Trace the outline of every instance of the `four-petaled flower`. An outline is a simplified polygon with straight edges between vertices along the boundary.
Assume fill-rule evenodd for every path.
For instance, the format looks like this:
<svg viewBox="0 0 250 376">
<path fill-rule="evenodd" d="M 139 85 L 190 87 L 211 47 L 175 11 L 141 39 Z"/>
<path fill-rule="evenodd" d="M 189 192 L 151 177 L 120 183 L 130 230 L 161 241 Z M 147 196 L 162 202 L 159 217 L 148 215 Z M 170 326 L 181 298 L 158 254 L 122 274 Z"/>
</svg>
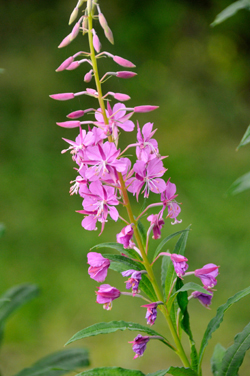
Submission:
<svg viewBox="0 0 250 376">
<path fill-rule="evenodd" d="M 207 308 L 211 305 L 211 301 L 213 296 L 213 294 L 212 290 L 211 290 L 207 288 L 207 289 L 211 294 L 212 295 L 207 294 L 197 291 L 192 292 L 191 296 L 198 299 L 202 305 L 206 307 Z"/>
<path fill-rule="evenodd" d="M 98 286 L 98 291 L 96 291 L 97 298 L 96 302 L 100 304 L 103 304 L 103 308 L 107 310 L 111 310 L 112 306 L 112 301 L 116 299 L 120 296 L 121 292 L 117 289 L 116 288 L 111 286 L 108 284 L 104 284 L 99 287 Z"/>
<path fill-rule="evenodd" d="M 142 307 L 146 307 L 147 309 L 146 315 L 145 317 L 147 320 L 147 324 L 151 325 L 152 326 L 154 324 L 157 317 L 157 309 L 158 303 L 154 303 L 156 302 L 140 306 Z"/>
<path fill-rule="evenodd" d="M 146 123 L 143 127 L 141 132 L 138 122 L 137 125 L 137 134 L 138 146 L 136 146 L 136 153 L 138 160 L 141 160 L 146 163 L 150 160 L 155 158 L 157 157 L 159 152 L 158 149 L 158 144 L 156 140 L 151 138 L 157 130 L 152 131 L 153 125 L 153 123 Z"/>
<path fill-rule="evenodd" d="M 173 263 L 175 271 L 178 277 L 182 279 L 182 277 L 185 273 L 188 268 L 188 264 L 187 263 L 188 259 L 182 255 L 173 253 L 170 257 Z"/>
<path fill-rule="evenodd" d="M 123 244 L 123 246 L 126 250 L 126 248 L 130 248 L 131 244 L 131 240 L 133 236 L 133 228 L 131 224 L 123 228 L 120 233 L 117 234 L 116 237 L 118 243 Z"/>
<path fill-rule="evenodd" d="M 100 253 L 93 252 L 89 252 L 87 255 L 88 263 L 90 266 L 88 269 L 88 273 L 92 279 L 93 279 L 98 282 L 102 282 L 106 279 L 108 269 L 110 265 L 110 261 L 102 256 Z"/>
<path fill-rule="evenodd" d="M 146 350 L 146 346 L 150 338 L 149 336 L 143 336 L 140 334 L 138 334 L 134 340 L 129 342 L 133 344 L 132 348 L 133 350 L 136 354 L 134 357 L 134 359 L 143 355 L 144 351 Z"/>
<path fill-rule="evenodd" d="M 217 282 L 216 278 L 219 273 L 218 270 L 219 267 L 217 265 L 210 263 L 208 264 L 207 264 L 200 269 L 196 269 L 194 273 L 197 278 L 198 276 L 201 280 L 204 286 L 204 287 L 209 289 L 214 287 L 217 283 Z"/>
<path fill-rule="evenodd" d="M 131 275 L 131 276 L 126 282 L 126 289 L 132 289 L 133 296 L 139 292 L 138 288 L 141 278 L 141 276 L 142 272 L 131 269 L 121 273 L 122 275 L 122 276 L 126 277 Z"/>
</svg>

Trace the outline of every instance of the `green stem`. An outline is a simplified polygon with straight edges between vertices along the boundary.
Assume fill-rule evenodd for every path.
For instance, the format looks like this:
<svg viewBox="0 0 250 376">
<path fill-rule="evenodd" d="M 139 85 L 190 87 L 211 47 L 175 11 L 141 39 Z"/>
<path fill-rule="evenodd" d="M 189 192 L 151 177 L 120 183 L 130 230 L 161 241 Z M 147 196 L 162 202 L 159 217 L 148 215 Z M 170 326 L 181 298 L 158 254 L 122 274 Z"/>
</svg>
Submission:
<svg viewBox="0 0 250 376">
<path fill-rule="evenodd" d="M 158 285 L 152 268 L 147 257 L 138 229 L 138 222 L 134 217 L 132 209 L 123 177 L 121 173 L 118 173 L 120 184 L 120 188 L 123 199 L 123 203 L 126 208 L 130 223 L 133 223 L 134 235 L 135 238 L 143 259 L 143 263 L 147 272 L 147 274 L 153 286 L 156 296 L 159 301 L 164 301 L 164 299 L 160 289 Z M 106 111 L 102 93 L 101 83 L 99 77 L 97 62 L 93 45 L 92 25 L 93 15 L 93 8 L 91 13 L 88 17 L 88 34 L 90 50 L 90 55 L 93 66 L 93 69 L 98 96 L 98 100 L 100 105 L 105 124 L 108 125 L 109 123 L 106 113 Z M 176 352 L 185 367 L 190 367 L 190 365 L 181 343 L 174 326 L 167 308 L 165 304 L 159 307 L 165 318 L 168 324 L 170 331 L 175 343 L 177 348 Z M 112 136 L 109 136 L 109 141 L 112 142 L 113 141 Z"/>
</svg>

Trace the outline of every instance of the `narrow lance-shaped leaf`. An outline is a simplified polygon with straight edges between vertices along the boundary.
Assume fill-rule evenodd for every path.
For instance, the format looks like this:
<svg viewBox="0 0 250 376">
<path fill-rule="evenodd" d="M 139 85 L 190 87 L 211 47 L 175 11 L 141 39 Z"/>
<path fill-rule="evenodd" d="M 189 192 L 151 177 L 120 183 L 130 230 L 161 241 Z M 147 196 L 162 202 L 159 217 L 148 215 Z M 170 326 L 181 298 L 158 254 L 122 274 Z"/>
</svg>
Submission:
<svg viewBox="0 0 250 376">
<path fill-rule="evenodd" d="M 235 2 L 230 5 L 217 15 L 214 21 L 211 25 L 211 26 L 215 26 L 221 23 L 227 19 L 231 17 L 235 14 L 240 10 L 242 9 L 246 9 L 250 10 L 250 1 L 248 0 L 240 0 Z"/>
<path fill-rule="evenodd" d="M 234 344 L 227 349 L 223 358 L 221 368 L 217 376 L 236 376 L 240 367 L 242 363 L 246 352 L 250 347 L 250 322 L 242 332 L 237 334 L 234 339 Z"/>
<path fill-rule="evenodd" d="M 208 295 L 212 295 L 212 293 L 211 293 L 205 289 L 201 286 L 193 282 L 189 282 L 185 284 L 182 287 L 175 291 L 174 295 L 180 292 L 189 291 L 189 290 L 198 291 L 202 293 L 204 293 Z"/>
<path fill-rule="evenodd" d="M 239 148 L 249 143 L 250 143 L 250 125 L 249 125 L 244 135 L 243 134 L 243 139 L 242 137 L 241 141 L 236 150 L 239 150 Z"/>
<path fill-rule="evenodd" d="M 119 330 L 123 331 L 125 330 L 138 331 L 147 333 L 148 335 L 155 336 L 159 336 L 163 338 L 161 339 L 160 339 L 163 343 L 167 344 L 167 342 L 166 338 L 148 327 L 143 326 L 139 324 L 131 322 L 119 321 L 112 321 L 108 323 L 102 322 L 104 323 L 98 323 L 84 329 L 75 334 L 66 344 L 67 345 L 77 340 L 78 340 L 92 336 L 95 336 L 101 334 L 107 334 L 115 332 Z"/>
<path fill-rule="evenodd" d="M 179 367 L 169 367 L 169 368 L 165 370 L 155 371 L 157 372 L 147 374 L 146 376 L 164 376 L 168 374 L 175 376 L 197 376 L 197 373 L 193 370 L 189 368 Z"/>
<path fill-rule="evenodd" d="M 82 372 L 75 376 L 145 376 L 145 374 L 138 370 L 134 370 L 126 369 L 119 367 L 99 367 L 101 368 L 96 368 L 92 369 Z"/>
<path fill-rule="evenodd" d="M 226 350 L 222 345 L 218 343 L 215 347 L 214 350 L 211 360 L 211 368 L 214 376 L 218 376 L 219 375 L 219 371 L 221 368 L 222 360 L 226 351 Z"/>
<path fill-rule="evenodd" d="M 241 299 L 249 294 L 250 294 L 250 287 L 247 287 L 247 288 L 237 293 L 232 297 L 228 299 L 228 300 L 224 305 L 220 306 L 217 310 L 216 316 L 210 321 L 204 334 L 201 344 L 199 355 L 199 369 L 201 368 L 201 364 L 205 350 L 206 347 L 210 338 L 211 338 L 213 332 L 217 329 L 218 329 L 224 317 L 224 313 L 231 307 L 231 305 L 235 303 Z"/>
<path fill-rule="evenodd" d="M 58 376 L 74 371 L 79 367 L 87 367 L 89 364 L 88 350 L 84 349 L 67 349 L 49 355 L 43 358 L 34 364 L 30 368 L 26 368 L 19 372 L 14 376 Z"/>
<path fill-rule="evenodd" d="M 108 243 L 104 243 L 98 244 L 92 247 L 90 251 L 95 250 L 102 248 L 105 248 L 114 249 L 121 253 L 126 254 L 126 255 L 135 259 L 141 259 L 141 258 L 137 252 L 135 250 L 131 249 L 124 249 L 122 244 L 111 242 L 106 242 Z"/>
<path fill-rule="evenodd" d="M 143 264 L 139 262 L 132 260 L 128 257 L 119 255 L 107 254 L 103 254 L 103 258 L 104 257 L 108 259 L 112 262 L 123 264 L 126 269 L 125 270 L 130 269 L 139 270 L 137 271 L 144 270 L 145 270 L 145 268 Z"/>
<path fill-rule="evenodd" d="M 231 185 L 226 193 L 228 195 L 234 195 L 242 192 L 248 189 L 250 189 L 250 171 L 239 178 Z"/>
</svg>

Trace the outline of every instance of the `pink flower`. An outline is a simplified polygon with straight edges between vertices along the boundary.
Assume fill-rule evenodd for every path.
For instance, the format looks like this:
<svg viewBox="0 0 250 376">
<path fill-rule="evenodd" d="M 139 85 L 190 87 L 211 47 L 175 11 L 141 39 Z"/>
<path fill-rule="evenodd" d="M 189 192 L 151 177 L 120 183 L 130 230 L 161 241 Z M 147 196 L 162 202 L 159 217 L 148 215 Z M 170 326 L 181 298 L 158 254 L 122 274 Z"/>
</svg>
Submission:
<svg viewBox="0 0 250 376">
<path fill-rule="evenodd" d="M 87 253 L 88 263 L 90 266 L 88 269 L 88 273 L 92 279 L 96 280 L 98 282 L 102 282 L 106 279 L 108 269 L 110 265 L 110 261 L 109 260 L 104 258 L 100 253 L 92 252 Z"/>
<path fill-rule="evenodd" d="M 151 303 L 149 304 L 143 305 L 140 307 L 146 307 L 147 309 L 146 315 L 145 317 L 147 320 L 147 324 L 151 325 L 152 326 L 154 324 L 157 317 L 157 309 L 158 303 Z"/>
<path fill-rule="evenodd" d="M 134 357 L 134 359 L 143 355 L 144 351 L 146 350 L 146 346 L 150 338 L 149 336 L 143 336 L 140 334 L 136 336 L 136 338 L 132 341 L 128 343 L 132 343 L 133 345 L 132 349 L 136 354 Z"/>
<path fill-rule="evenodd" d="M 171 222 L 172 225 L 183 222 L 181 221 L 183 220 L 177 220 L 177 216 L 178 216 L 181 210 L 180 206 L 175 202 L 175 198 L 177 197 L 176 190 L 176 185 L 170 182 L 170 178 L 166 184 L 165 190 L 162 192 L 161 196 L 161 200 L 163 203 L 163 211 L 167 205 L 168 211 L 168 217 L 170 218 L 174 218 L 174 222 Z"/>
<path fill-rule="evenodd" d="M 131 240 L 133 236 L 133 228 L 131 224 L 123 228 L 120 233 L 116 235 L 117 243 L 123 244 L 123 246 L 126 250 L 126 248 L 130 248 L 131 242 Z"/>
<path fill-rule="evenodd" d="M 136 66 L 131 62 L 128 60 L 118 56 L 113 56 L 113 60 L 118 64 L 124 67 L 132 68 Z"/>
<path fill-rule="evenodd" d="M 215 277 L 219 274 L 218 269 L 219 267 L 214 264 L 210 263 L 211 264 L 206 264 L 203 268 L 195 270 L 194 275 L 195 273 L 195 276 L 200 278 L 204 286 L 204 287 L 209 289 L 214 287 L 217 283 L 217 281 Z"/>
<path fill-rule="evenodd" d="M 141 278 L 141 276 L 142 272 L 131 269 L 121 273 L 122 275 L 122 276 L 126 277 L 131 275 L 131 276 L 126 282 L 126 289 L 132 289 L 133 296 L 139 292 L 138 288 Z"/>
<path fill-rule="evenodd" d="M 161 236 L 161 229 L 163 226 L 165 222 L 164 221 L 162 218 L 162 211 L 159 211 L 161 212 L 157 214 L 153 214 L 148 217 L 147 216 L 147 220 L 151 222 L 151 224 L 149 225 L 153 226 L 153 239 L 159 239 Z"/>
<path fill-rule="evenodd" d="M 212 290 L 207 289 L 212 295 L 207 294 L 196 291 L 192 292 L 191 296 L 198 299 L 202 305 L 206 307 L 207 308 L 211 305 L 211 301 L 213 296 L 213 294 Z"/>
<path fill-rule="evenodd" d="M 96 302 L 100 304 L 103 304 L 103 308 L 107 310 L 111 310 L 112 306 L 112 301 L 116 299 L 120 296 L 121 292 L 117 289 L 116 288 L 111 286 L 108 284 L 104 284 L 99 287 L 98 286 L 98 291 L 96 291 L 97 298 Z"/>
<path fill-rule="evenodd" d="M 137 201 L 141 190 L 145 185 L 143 192 L 144 192 L 144 197 L 149 197 L 149 191 L 156 193 L 161 193 L 165 188 L 165 181 L 159 177 L 163 176 L 166 170 L 163 166 L 163 162 L 157 158 L 154 159 L 149 161 L 147 164 L 142 161 L 137 161 L 134 166 L 135 178 L 128 179 L 127 183 L 130 184 L 132 181 L 132 184 L 128 186 L 128 191 L 136 195 Z"/>
<path fill-rule="evenodd" d="M 151 138 L 157 130 L 152 131 L 153 123 L 146 123 L 143 127 L 141 132 L 138 122 L 137 125 L 137 139 L 139 144 L 136 148 L 136 154 L 138 159 L 143 161 L 147 163 L 149 160 L 155 158 L 158 154 L 158 144 L 156 140 Z"/>
<path fill-rule="evenodd" d="M 173 263 L 175 271 L 178 277 L 182 279 L 182 277 L 185 273 L 188 268 L 188 264 L 185 262 L 189 260 L 188 259 L 182 255 L 173 253 L 170 257 Z"/>
</svg>

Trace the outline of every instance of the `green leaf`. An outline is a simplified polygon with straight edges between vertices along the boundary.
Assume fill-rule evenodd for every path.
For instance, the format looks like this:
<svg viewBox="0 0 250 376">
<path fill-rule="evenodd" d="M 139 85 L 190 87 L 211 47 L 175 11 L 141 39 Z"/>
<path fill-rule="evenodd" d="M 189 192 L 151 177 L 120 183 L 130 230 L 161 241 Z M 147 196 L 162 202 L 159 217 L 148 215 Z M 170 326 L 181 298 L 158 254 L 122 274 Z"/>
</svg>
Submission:
<svg viewBox="0 0 250 376">
<path fill-rule="evenodd" d="M 214 350 L 211 360 L 211 368 L 214 376 L 218 376 L 219 375 L 219 371 L 221 367 L 222 360 L 224 356 L 226 350 L 223 346 L 218 343 L 215 347 Z"/>
<path fill-rule="evenodd" d="M 88 366 L 89 362 L 88 351 L 85 349 L 69 349 L 57 352 L 43 358 L 34 364 L 30 368 L 26 368 L 14 376 L 59 376 L 75 370 L 77 367 L 81 367 Z"/>
<path fill-rule="evenodd" d="M 218 329 L 224 317 L 224 313 L 235 303 L 241 299 L 249 294 L 250 294 L 250 287 L 247 287 L 247 288 L 237 293 L 232 297 L 228 299 L 226 303 L 218 308 L 217 311 L 216 315 L 209 323 L 203 337 L 201 344 L 199 355 L 199 369 L 201 368 L 201 364 L 204 353 L 209 340 L 212 336 L 213 332 Z"/>
<path fill-rule="evenodd" d="M 174 294 L 171 297 L 176 294 L 180 292 L 182 292 L 190 290 L 198 291 L 202 293 L 204 293 L 208 295 L 212 295 L 212 293 L 211 293 L 205 289 L 201 286 L 197 284 L 192 282 L 187 282 L 189 283 L 184 284 L 180 289 L 176 290 Z"/>
<path fill-rule="evenodd" d="M 145 374 L 138 370 L 134 370 L 126 369 L 119 367 L 99 367 L 101 368 L 97 368 L 85 371 L 75 376 L 145 376 Z"/>
<path fill-rule="evenodd" d="M 227 349 L 223 358 L 221 368 L 218 376 L 236 376 L 240 367 L 242 363 L 246 352 L 250 347 L 250 322 L 243 330 L 242 332 L 237 334 L 234 339 L 234 344 Z"/>
<path fill-rule="evenodd" d="M 189 227 L 188 229 L 182 230 L 174 233 L 170 235 L 161 241 L 161 242 L 158 246 L 155 251 L 155 253 L 153 257 L 153 261 L 156 258 L 161 251 L 165 244 L 174 237 L 183 233 L 187 231 L 190 231 Z"/>
<path fill-rule="evenodd" d="M 139 286 L 139 289 L 147 295 L 149 299 L 155 302 L 156 300 L 157 302 L 157 297 L 155 293 L 154 289 L 151 282 L 147 276 L 148 275 L 142 274 L 141 279 Z"/>
<path fill-rule="evenodd" d="M 0 239 L 4 234 L 6 229 L 4 224 L 2 223 L 0 223 Z"/>
<path fill-rule="evenodd" d="M 164 300 L 165 301 L 167 297 L 166 298 L 166 293 L 165 286 L 167 274 L 168 268 L 170 264 L 170 260 L 171 261 L 169 257 L 162 257 L 161 272 L 161 284 L 163 292 Z"/>
<path fill-rule="evenodd" d="M 240 10 L 242 9 L 246 9 L 250 10 L 250 0 L 240 0 L 235 2 L 230 5 L 217 15 L 214 21 L 211 25 L 211 26 L 215 26 L 223 22 L 227 19 L 231 17 L 235 14 Z"/>
<path fill-rule="evenodd" d="M 119 321 L 112 321 L 108 323 L 102 322 L 104 323 L 98 323 L 84 329 L 75 334 L 66 344 L 67 345 L 77 340 L 78 340 L 92 336 L 95 336 L 101 334 L 107 334 L 115 332 L 119 330 L 123 330 L 121 331 L 127 330 L 144 332 L 148 334 L 148 335 L 159 336 L 163 338 L 161 341 L 165 343 L 166 339 L 166 338 L 161 335 L 153 330 L 149 328 L 136 323 L 131 322 Z"/>
<path fill-rule="evenodd" d="M 122 264 L 122 271 L 130 269 L 134 269 L 139 271 L 141 270 L 145 270 L 145 268 L 142 263 L 132 260 L 128 257 L 119 255 L 107 254 L 103 254 L 103 256 L 111 261 L 111 266 L 113 261 L 116 264 Z M 117 270 L 116 268 L 115 270 Z"/>
<path fill-rule="evenodd" d="M 241 141 L 236 150 L 239 150 L 239 148 L 249 143 L 250 143 L 250 125 L 249 125 Z"/>
<path fill-rule="evenodd" d="M 193 370 L 197 371 L 198 367 L 198 356 L 196 348 L 191 329 L 188 310 L 188 300 L 187 289 L 183 287 L 185 286 L 182 281 L 179 277 L 176 284 L 176 288 L 179 292 L 177 296 L 178 305 L 179 305 L 181 311 L 182 317 L 180 314 L 180 320 L 181 326 L 184 331 L 188 335 L 190 344 L 191 352 L 191 365 Z"/>
<path fill-rule="evenodd" d="M 0 299 L 5 299 L 6 303 L 1 306 L 0 311 L 0 326 L 2 326 L 7 318 L 17 309 L 30 300 L 37 296 L 39 291 L 37 286 L 36 285 L 26 284 L 21 284 L 23 285 L 18 285 L 13 287 L 5 292 L 4 294 L 0 296 Z"/>
<path fill-rule="evenodd" d="M 164 370 L 160 370 L 153 373 L 148 374 L 145 376 L 165 376 L 166 374 L 170 374 L 174 376 L 197 376 L 197 373 L 191 369 L 182 367 L 181 368 L 177 367 L 169 367 L 168 369 Z"/>
<path fill-rule="evenodd" d="M 226 195 L 234 195 L 242 192 L 250 188 L 250 171 L 239 178 L 235 181 L 233 183 L 229 188 L 227 192 L 226 191 Z"/>
<path fill-rule="evenodd" d="M 135 259 L 141 259 L 140 255 L 135 251 L 132 249 L 124 249 L 122 244 L 112 242 L 109 242 L 105 243 L 97 244 L 89 250 L 96 250 L 101 248 L 105 248 L 114 249 L 121 253 L 123 253 L 130 257 L 134 258 Z"/>
<path fill-rule="evenodd" d="M 134 370 L 126 369 L 119 367 L 99 367 L 101 368 L 96 368 L 89 370 L 83 372 L 75 376 L 145 376 L 145 374 L 138 370 Z"/>
</svg>

